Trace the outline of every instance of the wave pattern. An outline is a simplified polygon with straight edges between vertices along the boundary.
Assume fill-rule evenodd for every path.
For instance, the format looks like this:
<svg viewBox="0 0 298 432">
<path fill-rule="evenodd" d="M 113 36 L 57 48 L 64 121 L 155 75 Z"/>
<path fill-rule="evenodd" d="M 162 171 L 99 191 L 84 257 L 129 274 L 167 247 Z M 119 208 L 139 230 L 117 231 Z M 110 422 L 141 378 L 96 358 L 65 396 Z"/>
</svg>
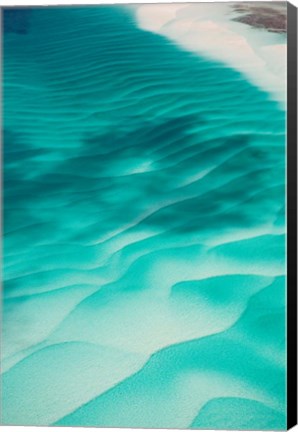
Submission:
<svg viewBox="0 0 298 432">
<path fill-rule="evenodd" d="M 164 37 L 138 29 L 130 10 L 119 6 L 102 7 L 36 8 L 4 12 L 4 212 L 3 401 L 3 424 L 60 425 L 232 429 L 285 429 L 285 194 L 285 112 L 263 91 L 255 87 L 241 74 L 223 64 L 186 52 Z"/>
</svg>

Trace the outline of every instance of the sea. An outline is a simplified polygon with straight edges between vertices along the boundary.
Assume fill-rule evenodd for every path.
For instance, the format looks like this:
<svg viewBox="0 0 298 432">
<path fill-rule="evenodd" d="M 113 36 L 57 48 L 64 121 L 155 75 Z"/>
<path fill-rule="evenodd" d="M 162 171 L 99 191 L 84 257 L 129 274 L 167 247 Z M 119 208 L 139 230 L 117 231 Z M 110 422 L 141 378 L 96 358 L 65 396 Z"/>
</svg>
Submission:
<svg viewBox="0 0 298 432">
<path fill-rule="evenodd" d="M 178 10 L 155 5 L 133 6 L 120 5 L 8 8 L 3 10 L 3 314 L 2 369 L 2 423 L 6 425 L 48 425 L 150 428 L 285 430 L 286 426 L 286 344 L 285 332 L 286 285 L 286 190 L 285 177 L 286 137 L 285 82 L 279 73 L 285 57 L 269 57 L 269 52 L 286 48 L 286 37 L 234 22 L 215 2 L 204 9 L 204 4 L 181 5 Z"/>
</svg>

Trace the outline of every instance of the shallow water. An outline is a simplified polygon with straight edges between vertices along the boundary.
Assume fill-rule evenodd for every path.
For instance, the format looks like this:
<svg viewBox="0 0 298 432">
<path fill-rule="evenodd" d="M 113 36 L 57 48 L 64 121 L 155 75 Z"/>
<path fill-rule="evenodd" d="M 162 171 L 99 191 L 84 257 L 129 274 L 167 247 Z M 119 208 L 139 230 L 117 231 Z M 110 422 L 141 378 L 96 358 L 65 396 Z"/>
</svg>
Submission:
<svg viewBox="0 0 298 432">
<path fill-rule="evenodd" d="M 224 64 L 185 51 L 168 38 L 139 29 L 131 11 L 119 6 L 29 9 L 4 13 L 4 231 L 3 424 L 238 429 L 285 429 L 285 113 L 269 94 L 254 86 L 243 75 Z"/>
</svg>

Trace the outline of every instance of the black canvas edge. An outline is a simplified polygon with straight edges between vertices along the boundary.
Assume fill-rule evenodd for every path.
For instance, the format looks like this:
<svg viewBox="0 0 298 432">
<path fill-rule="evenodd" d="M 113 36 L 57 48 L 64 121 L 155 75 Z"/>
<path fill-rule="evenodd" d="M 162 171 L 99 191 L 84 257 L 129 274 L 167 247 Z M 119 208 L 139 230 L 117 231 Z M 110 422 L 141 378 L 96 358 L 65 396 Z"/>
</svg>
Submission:
<svg viewBox="0 0 298 432">
<path fill-rule="evenodd" d="M 297 8 L 292 4 L 287 1 L 287 429 L 294 427 L 297 423 Z"/>
</svg>

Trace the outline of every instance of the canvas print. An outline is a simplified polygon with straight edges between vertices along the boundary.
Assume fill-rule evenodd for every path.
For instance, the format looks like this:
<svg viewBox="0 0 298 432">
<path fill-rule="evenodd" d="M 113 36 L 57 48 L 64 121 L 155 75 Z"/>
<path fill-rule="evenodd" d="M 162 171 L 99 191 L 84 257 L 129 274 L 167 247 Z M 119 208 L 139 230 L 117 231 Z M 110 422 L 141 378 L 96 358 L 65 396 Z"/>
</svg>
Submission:
<svg viewBox="0 0 298 432">
<path fill-rule="evenodd" d="M 286 300 L 286 86 L 287 10 L 285 2 L 231 2 L 223 3 L 195 3 L 4 8 L 2 12 L 3 62 L 3 245 L 2 424 L 150 428 L 285 430 L 286 426 L 286 349 L 285 322 Z"/>
</svg>

